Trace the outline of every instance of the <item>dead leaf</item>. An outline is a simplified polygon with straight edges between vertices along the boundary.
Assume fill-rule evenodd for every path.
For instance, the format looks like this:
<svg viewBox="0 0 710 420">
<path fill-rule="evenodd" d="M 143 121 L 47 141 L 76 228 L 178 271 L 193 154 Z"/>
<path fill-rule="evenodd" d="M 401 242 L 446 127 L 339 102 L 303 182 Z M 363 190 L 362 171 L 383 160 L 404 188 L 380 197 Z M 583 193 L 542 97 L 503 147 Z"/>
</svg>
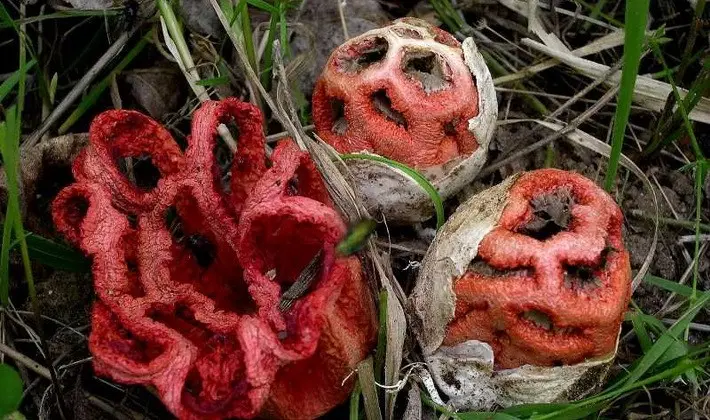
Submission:
<svg viewBox="0 0 710 420">
<path fill-rule="evenodd" d="M 210 4 L 209 0 L 180 0 L 180 11 L 185 23 L 191 30 L 203 35 L 219 38 L 223 35 L 224 31 L 220 22 L 213 10 Z"/>
<path fill-rule="evenodd" d="M 66 0 L 72 7 L 76 9 L 87 10 L 104 10 L 113 7 L 113 0 Z"/>
<path fill-rule="evenodd" d="M 56 193 L 62 188 L 72 182 L 71 165 L 74 159 L 88 142 L 88 133 L 76 133 L 53 138 L 42 142 L 24 152 L 21 157 L 20 164 L 20 196 L 21 210 L 28 228 L 37 233 L 47 230 L 47 220 L 51 220 L 49 213 L 49 207 Z M 6 176 L 3 169 L 0 173 L 0 205 L 4 209 L 7 202 Z"/>
<path fill-rule="evenodd" d="M 135 98 L 139 105 L 147 111 L 149 115 L 156 119 L 160 120 L 165 114 L 172 112 L 179 108 L 182 90 L 181 88 L 183 80 L 180 73 L 170 68 L 157 68 L 139 69 L 125 73 L 125 80 L 130 86 L 131 95 Z"/>
<path fill-rule="evenodd" d="M 312 66 L 303 71 L 300 87 L 304 94 L 310 94 L 316 79 L 319 75 L 331 53 L 334 49 L 345 41 L 342 23 L 337 5 L 339 1 L 331 0 L 308 0 L 298 21 L 304 25 L 315 35 L 316 43 L 312 45 L 306 37 L 296 33 L 291 45 L 295 55 L 313 50 L 314 54 Z M 346 2 L 343 11 L 349 37 L 353 37 L 386 24 L 389 19 L 377 0 L 359 0 Z"/>
</svg>

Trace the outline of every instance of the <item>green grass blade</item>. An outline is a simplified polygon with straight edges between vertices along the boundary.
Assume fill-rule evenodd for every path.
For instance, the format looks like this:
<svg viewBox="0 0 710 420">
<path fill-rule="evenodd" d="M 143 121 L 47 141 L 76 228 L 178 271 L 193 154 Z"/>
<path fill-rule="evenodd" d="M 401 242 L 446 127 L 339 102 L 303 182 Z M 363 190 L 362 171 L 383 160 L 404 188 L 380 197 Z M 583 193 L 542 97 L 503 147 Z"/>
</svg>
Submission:
<svg viewBox="0 0 710 420">
<path fill-rule="evenodd" d="M 640 317 L 638 313 L 636 313 L 632 315 L 631 314 L 630 318 L 633 328 L 643 352 L 646 353 L 651 349 L 652 345 L 652 341 L 642 317 Z"/>
<path fill-rule="evenodd" d="M 136 44 L 109 74 L 92 88 L 89 92 L 82 100 L 77 107 L 67 118 L 58 129 L 59 134 L 65 133 L 87 112 L 96 104 L 100 97 L 109 86 L 113 77 L 122 71 L 125 67 L 129 65 L 148 43 L 148 39 L 144 37 Z"/>
<path fill-rule="evenodd" d="M 285 1 L 281 1 L 279 4 L 279 13 L 280 35 L 280 43 L 281 51 L 284 57 L 290 57 L 290 53 L 291 54 L 288 40 L 289 40 L 288 34 L 286 13 L 287 5 Z"/>
<path fill-rule="evenodd" d="M 620 28 L 624 28 L 624 23 L 605 13 L 601 10 L 606 0 L 600 0 L 596 2 L 594 6 L 585 1 L 581 0 L 575 0 L 584 7 L 590 10 L 590 18 L 594 19 L 598 17 L 601 17 L 609 23 Z M 586 21 L 584 25 L 585 32 L 588 29 L 592 22 Z"/>
<path fill-rule="evenodd" d="M 430 0 L 429 2 L 439 18 L 452 32 L 459 32 L 467 24 L 458 13 L 449 0 Z"/>
<path fill-rule="evenodd" d="M 361 388 L 359 382 L 356 383 L 350 397 L 349 416 L 349 420 L 360 420 L 360 412 L 359 410 L 360 404 Z"/>
<path fill-rule="evenodd" d="M 621 153 L 632 102 L 634 90 L 643 48 L 649 4 L 649 0 L 626 1 L 625 23 L 625 38 L 621 81 L 614 121 L 612 135 L 612 148 L 604 184 L 606 191 L 611 191 L 615 183 Z"/>
<path fill-rule="evenodd" d="M 667 328 L 660 320 L 653 316 L 644 314 L 638 310 L 629 317 L 632 321 L 634 329 L 644 352 L 647 353 L 653 345 L 652 341 L 646 327 L 650 327 L 657 336 L 661 336 L 667 332 Z M 687 342 L 679 338 L 672 343 L 662 356 L 655 364 L 659 366 L 673 360 L 679 360 L 683 357 L 687 356 L 689 351 Z M 688 375 L 691 380 L 695 380 L 694 372 L 690 371 Z M 635 363 L 631 369 L 633 369 L 636 365 Z M 639 325 L 637 328 L 637 322 Z"/>
<path fill-rule="evenodd" d="M 0 390 L 3 390 L 0 393 L 0 419 L 9 414 L 15 412 L 18 408 L 22 399 L 23 389 L 23 383 L 17 371 L 7 364 L 0 364 Z"/>
<path fill-rule="evenodd" d="M 0 28 L 12 28 L 16 31 L 18 31 L 18 26 L 12 18 L 3 4 L 4 3 L 0 3 Z"/>
<path fill-rule="evenodd" d="M 7 307 L 9 300 L 9 259 L 11 247 L 10 243 L 12 232 L 12 228 L 14 221 L 14 214 L 11 210 L 11 204 L 8 199 L 7 208 L 3 225 L 2 247 L 0 250 L 0 303 L 3 307 Z M 0 134 L 0 142 L 4 142 L 4 141 Z"/>
<path fill-rule="evenodd" d="M 399 162 L 379 156 L 366 154 L 343 154 L 340 159 L 347 160 L 359 159 L 366 160 L 370 160 L 382 163 L 400 170 L 415 181 L 429 196 L 434 204 L 437 221 L 437 229 L 439 229 L 445 222 L 443 202 L 438 192 L 433 186 L 425 177 L 415 170 Z"/>
<path fill-rule="evenodd" d="M 441 413 L 454 419 L 459 419 L 458 415 L 446 407 L 438 404 L 432 400 L 426 395 L 423 392 L 421 395 L 421 401 L 427 406 L 433 409 L 437 412 Z"/>
<path fill-rule="evenodd" d="M 643 280 L 647 283 L 656 286 L 684 297 L 691 297 L 693 290 L 691 287 L 680 284 L 676 282 L 672 281 L 659 277 L 651 275 L 647 275 Z"/>
<path fill-rule="evenodd" d="M 196 82 L 197 85 L 208 87 L 216 86 L 225 85 L 229 84 L 229 78 L 226 76 L 221 76 L 217 77 L 204 79 L 202 79 Z"/>
<path fill-rule="evenodd" d="M 667 327 L 660 320 L 653 316 L 639 312 L 637 314 L 638 318 L 656 334 L 661 335 L 667 332 Z"/>
<path fill-rule="evenodd" d="M 702 206 L 703 194 L 702 190 L 705 183 L 705 172 L 707 169 L 707 161 L 703 159 L 703 160 L 697 163 L 695 170 L 695 188 L 696 208 L 695 233 L 693 266 L 693 280 L 691 302 L 693 302 L 697 297 L 697 286 L 700 274 L 699 275 L 700 261 L 700 226 L 702 218 Z"/>
<path fill-rule="evenodd" d="M 241 0 L 239 14 L 240 19 L 242 36 L 245 49 L 250 64 L 253 70 L 258 73 L 258 66 L 255 49 L 253 41 L 253 33 L 249 11 L 247 5 L 248 1 Z"/>
<path fill-rule="evenodd" d="M 590 11 L 590 18 L 595 19 L 599 17 L 603 13 L 603 9 L 606 4 L 608 0 L 599 0 L 594 5 Z M 583 24 L 583 30 L 588 31 L 593 23 L 586 21 Z"/>
<path fill-rule="evenodd" d="M 440 405 L 431 400 L 428 396 L 422 394 L 421 397 L 422 402 L 427 406 L 433 409 L 437 412 L 456 420 L 516 420 L 520 417 L 504 412 L 453 412 L 448 408 Z"/>
<path fill-rule="evenodd" d="M 507 408 L 502 411 L 505 413 L 520 418 L 530 417 L 536 415 L 540 415 L 552 413 L 569 408 L 570 404 L 554 403 L 548 404 L 523 404 Z"/>
<path fill-rule="evenodd" d="M 647 353 L 641 358 L 633 369 L 622 383 L 625 386 L 638 382 L 648 370 L 652 368 L 682 333 L 696 315 L 710 300 L 710 293 L 706 293 L 696 300 L 692 306 L 658 339 Z"/>
<path fill-rule="evenodd" d="M 517 420 L 518 417 L 502 412 L 460 412 L 462 413 L 457 413 L 457 417 L 462 420 Z"/>
<path fill-rule="evenodd" d="M 262 59 L 263 60 L 260 78 L 261 78 L 261 82 L 267 91 L 270 91 L 271 81 L 272 77 L 271 77 L 273 65 L 273 42 L 275 38 L 277 30 L 277 26 L 279 25 L 280 14 L 272 14 L 270 19 L 268 35 Z M 280 5 L 280 0 L 279 0 L 274 4 Z"/>
<path fill-rule="evenodd" d="M 29 253 L 32 259 L 37 262 L 51 267 L 56 269 L 73 272 L 88 272 L 90 268 L 90 261 L 84 255 L 73 248 L 67 246 L 42 237 L 33 233 L 29 233 L 25 238 L 28 246 Z"/>
<path fill-rule="evenodd" d="M 70 10 L 62 11 L 19 19 L 14 20 L 10 19 L 9 21 L 4 19 L 0 22 L 0 29 L 12 28 L 17 25 L 37 23 L 46 20 L 73 18 L 88 17 L 105 17 L 118 16 L 122 14 L 122 8 L 108 8 L 110 9 L 96 10 Z"/>
<path fill-rule="evenodd" d="M 5 80 L 0 86 L 0 102 L 8 95 L 17 84 L 20 79 L 20 74 L 22 71 L 27 72 L 33 68 L 36 63 L 36 60 L 32 59 L 26 65 L 23 69 L 18 70 Z"/>
<path fill-rule="evenodd" d="M 675 378 L 688 371 L 695 369 L 708 361 L 708 359 L 694 360 L 684 359 L 672 367 L 657 374 L 641 380 L 636 380 L 616 389 L 610 390 L 593 397 L 574 403 L 568 404 L 566 408 L 542 415 L 532 417 L 537 420 L 562 420 L 583 418 L 600 410 L 611 401 L 627 393 L 661 381 L 666 379 Z"/>
<path fill-rule="evenodd" d="M 672 92 L 678 105 L 678 111 L 682 118 L 683 124 L 691 141 L 691 145 L 697 160 L 700 161 L 704 159 L 703 154 L 696 137 L 688 115 L 689 112 L 687 108 L 688 103 L 691 103 L 693 107 L 696 103 L 695 99 L 699 100 L 702 93 L 700 92 L 695 92 L 691 97 L 690 92 L 683 100 L 681 97 L 676 84 L 672 77 L 668 77 L 667 79 L 672 88 Z M 657 43 L 651 41 L 651 49 L 658 60 L 662 65 L 667 71 L 668 67 L 664 57 Z M 710 63 L 706 62 L 706 66 Z"/>
<path fill-rule="evenodd" d="M 246 3 L 269 13 L 272 15 L 277 14 L 279 13 L 279 9 L 273 5 L 270 4 L 262 0 L 246 0 Z"/>
</svg>

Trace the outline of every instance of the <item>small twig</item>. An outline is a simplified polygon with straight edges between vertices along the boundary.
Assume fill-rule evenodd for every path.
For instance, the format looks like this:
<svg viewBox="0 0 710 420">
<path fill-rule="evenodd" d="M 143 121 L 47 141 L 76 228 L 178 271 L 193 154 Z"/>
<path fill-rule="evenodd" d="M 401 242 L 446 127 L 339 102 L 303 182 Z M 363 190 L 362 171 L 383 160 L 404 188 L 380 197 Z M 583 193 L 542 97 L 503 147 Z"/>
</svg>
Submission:
<svg viewBox="0 0 710 420">
<path fill-rule="evenodd" d="M 321 249 L 313 258 L 307 266 L 303 269 L 298 278 L 282 295 L 279 305 L 279 309 L 281 312 L 285 312 L 289 310 L 293 304 L 297 300 L 306 294 L 310 288 L 313 282 L 317 277 L 320 271 L 322 264 L 323 254 Z"/>
<path fill-rule="evenodd" d="M 583 47 L 571 51 L 572 54 L 578 57 L 583 57 L 623 45 L 623 32 L 617 31 L 600 38 Z M 524 68 L 515 73 L 509 74 L 495 78 L 493 81 L 496 86 L 515 81 L 528 77 L 560 64 L 560 61 L 553 58 L 549 58 L 539 63 Z"/>
<path fill-rule="evenodd" d="M 38 143 L 44 133 L 69 109 L 96 77 L 122 50 L 128 41 L 141 25 L 136 24 L 130 32 L 124 32 L 106 51 L 99 59 L 73 87 L 72 89 L 52 111 L 49 115 L 21 146 L 23 150 L 29 149 Z"/>
<path fill-rule="evenodd" d="M 548 120 L 555 118 L 581 98 L 582 98 L 598 86 L 605 82 L 609 77 L 621 69 L 623 61 L 619 60 L 616 64 L 609 69 L 604 75 L 591 83 L 567 101 L 545 119 Z"/>
<path fill-rule="evenodd" d="M 115 73 L 111 76 L 110 91 L 110 95 L 114 109 L 122 109 L 122 100 L 120 94 L 117 81 Z M 135 175 L 133 168 L 133 158 L 129 156 L 124 158 L 126 166 L 127 176 L 130 182 L 137 186 Z"/>
<path fill-rule="evenodd" d="M 679 302 L 673 305 L 669 306 L 677 294 L 675 292 L 671 292 L 670 296 L 666 300 L 660 309 L 654 314 L 659 318 L 665 315 L 673 312 L 681 306 L 683 305 L 683 302 Z M 695 265 L 691 262 L 683 273 L 678 281 L 678 284 L 683 285 L 687 283 L 693 273 Z M 708 244 L 704 242 L 700 249 L 698 255 L 704 254 Z"/>
<path fill-rule="evenodd" d="M 287 130 L 282 132 L 277 133 L 267 136 L 266 137 L 266 143 L 268 144 L 276 142 L 279 140 L 290 136 L 290 134 Z M 313 131 L 315 127 L 314 125 L 305 125 L 307 126 L 303 126 L 303 130 L 307 132 Z"/>
<path fill-rule="evenodd" d="M 426 249 L 423 250 L 419 249 L 412 248 L 402 245 L 381 240 L 376 240 L 375 242 L 377 246 L 382 248 L 389 249 L 393 249 L 398 251 L 407 252 L 415 255 L 422 256 L 426 255 Z"/>
<path fill-rule="evenodd" d="M 88 393 L 84 393 L 85 398 L 93 405 L 119 420 L 127 420 L 142 419 L 146 418 L 146 417 L 137 413 L 133 412 L 133 416 L 128 416 L 122 413 L 114 407 L 107 403 L 103 400 L 95 396 Z"/>
<path fill-rule="evenodd" d="M 337 2 L 338 6 L 338 10 L 344 36 L 344 40 L 346 41 L 350 38 L 349 35 L 347 25 L 344 14 L 344 10 L 345 0 L 334 0 Z"/>
<path fill-rule="evenodd" d="M 170 4 L 165 1 L 160 1 L 158 4 L 160 11 L 160 20 L 164 38 L 169 51 L 173 55 L 185 78 L 196 97 L 202 102 L 204 102 L 210 99 L 209 93 L 205 87 L 198 84 L 200 77 L 189 49 Z M 237 150 L 237 143 L 232 136 L 228 128 L 223 124 L 219 124 L 217 128 L 218 133 L 232 153 Z"/>
<path fill-rule="evenodd" d="M 686 235 L 680 236 L 678 240 L 677 241 L 678 244 L 682 244 L 691 242 L 695 242 L 696 238 L 700 241 L 703 242 L 710 241 L 710 234 L 702 234 L 698 235 Z"/>
<path fill-rule="evenodd" d="M 0 352 L 1 352 L 31 370 L 48 380 L 52 379 L 51 375 L 48 369 L 43 366 L 39 363 L 33 360 L 21 353 L 0 342 Z"/>
<path fill-rule="evenodd" d="M 561 130 L 554 133 L 522 149 L 508 157 L 502 159 L 489 165 L 476 176 L 480 179 L 492 173 L 506 165 L 519 159 L 523 156 L 536 150 L 552 142 L 570 132 L 574 131 L 579 125 L 590 117 L 615 96 L 619 88 L 617 85 L 604 94 L 594 105 L 578 116 Z"/>
<path fill-rule="evenodd" d="M 704 332 L 710 332 L 710 327 L 709 325 L 692 322 L 690 323 L 689 324 L 689 329 Z M 675 319 L 669 319 L 665 318 L 661 320 L 664 324 L 669 325 L 674 325 L 679 320 Z"/>
<path fill-rule="evenodd" d="M 671 218 L 658 216 L 658 223 L 673 227 L 678 227 L 690 230 L 695 230 L 695 222 L 686 220 L 678 220 Z M 629 212 L 630 215 L 634 217 L 646 220 L 653 220 L 653 216 L 650 215 L 638 209 L 631 209 Z M 706 224 L 700 224 L 700 230 L 706 233 L 710 233 L 710 225 Z"/>
</svg>

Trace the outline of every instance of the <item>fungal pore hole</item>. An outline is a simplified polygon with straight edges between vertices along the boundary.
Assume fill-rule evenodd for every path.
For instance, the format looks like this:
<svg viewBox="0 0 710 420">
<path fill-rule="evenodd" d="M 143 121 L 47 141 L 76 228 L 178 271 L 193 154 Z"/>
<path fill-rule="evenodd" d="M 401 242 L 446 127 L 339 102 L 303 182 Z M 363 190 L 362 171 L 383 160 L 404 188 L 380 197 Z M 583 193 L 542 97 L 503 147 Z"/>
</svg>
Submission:
<svg viewBox="0 0 710 420">
<path fill-rule="evenodd" d="M 540 195 L 534 198 L 529 202 L 532 209 L 532 218 L 517 230 L 522 233 L 541 241 L 547 240 L 560 232 L 567 230 L 571 222 L 572 216 L 572 208 L 575 203 L 570 189 L 566 188 L 561 188 L 552 192 Z"/>
<path fill-rule="evenodd" d="M 391 30 L 401 38 L 406 39 L 412 39 L 419 40 L 423 39 L 422 34 L 418 31 L 414 29 L 403 27 L 395 27 Z"/>
<path fill-rule="evenodd" d="M 523 319 L 530 322 L 536 326 L 543 329 L 547 331 L 551 331 L 554 326 L 552 319 L 549 315 L 541 311 L 533 309 L 533 310 L 524 311 L 520 316 L 522 320 Z"/>
<path fill-rule="evenodd" d="M 332 119 L 333 123 L 331 129 L 332 132 L 337 135 L 344 135 L 348 128 L 348 122 L 345 116 L 345 105 L 344 101 L 337 98 L 330 98 L 330 103 Z"/>
<path fill-rule="evenodd" d="M 382 37 L 373 37 L 365 40 L 347 49 L 343 57 L 338 60 L 338 66 L 347 73 L 355 73 L 360 72 L 381 61 L 386 57 L 389 47 L 387 40 Z"/>
<path fill-rule="evenodd" d="M 429 51 L 414 50 L 405 52 L 402 64 L 402 71 L 409 77 L 418 81 L 421 85 L 423 90 L 428 94 L 446 89 L 450 86 L 450 75 L 446 64 L 436 53 Z"/>
<path fill-rule="evenodd" d="M 371 100 L 376 111 L 377 111 L 387 119 L 406 129 L 409 127 L 406 119 L 402 113 L 393 108 L 392 102 L 386 91 L 383 88 L 374 92 L 371 96 Z"/>
<path fill-rule="evenodd" d="M 512 269 L 499 269 L 494 267 L 484 260 L 479 256 L 476 256 L 469 264 L 467 271 L 489 277 L 530 277 L 533 273 L 532 269 L 528 267 L 523 267 Z"/>
<path fill-rule="evenodd" d="M 602 286 L 601 273 L 606 267 L 609 256 L 613 249 L 607 246 L 601 253 L 598 263 L 593 265 L 575 264 L 563 264 L 565 286 L 570 289 L 577 290 L 587 290 L 597 288 Z"/>
<path fill-rule="evenodd" d="M 89 209 L 89 202 L 87 198 L 81 195 L 75 194 L 67 201 L 66 212 L 67 222 L 74 226 L 80 226 Z"/>
<path fill-rule="evenodd" d="M 138 156 L 120 158 L 117 163 L 119 171 L 129 180 L 129 182 L 142 191 L 150 191 L 156 187 L 161 177 L 160 171 L 154 164 L 150 155 L 145 154 Z"/>
</svg>

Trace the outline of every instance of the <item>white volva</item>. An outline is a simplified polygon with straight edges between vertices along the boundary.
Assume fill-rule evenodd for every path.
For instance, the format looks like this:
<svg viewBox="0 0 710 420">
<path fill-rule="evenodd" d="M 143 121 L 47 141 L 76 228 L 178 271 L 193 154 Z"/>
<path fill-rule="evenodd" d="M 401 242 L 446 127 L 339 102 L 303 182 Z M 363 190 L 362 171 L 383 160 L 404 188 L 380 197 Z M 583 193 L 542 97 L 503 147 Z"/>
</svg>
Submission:
<svg viewBox="0 0 710 420">
<path fill-rule="evenodd" d="M 498 108 L 495 91 L 491 75 L 472 38 L 467 38 L 462 45 L 464 60 L 478 89 L 478 115 L 468 121 L 468 130 L 475 134 L 479 147 L 471 155 L 420 171 L 438 191 L 443 200 L 459 191 L 473 179 L 485 163 L 489 144 L 493 134 L 498 112 Z M 414 223 L 423 221 L 433 216 L 434 210 L 431 198 L 413 179 L 400 170 L 383 163 L 367 160 L 352 159 L 346 162 L 354 177 L 367 207 L 374 214 L 383 214 L 388 222 L 399 223 Z M 445 57 L 451 53 L 452 48 L 436 42 L 426 29 L 400 21 L 390 26 L 365 33 L 361 37 L 377 36 L 386 38 L 392 49 L 402 48 L 406 44 L 415 44 L 420 48 L 425 47 L 441 53 Z M 415 31 L 421 34 L 422 40 L 401 39 L 396 32 L 397 27 Z"/>
</svg>

